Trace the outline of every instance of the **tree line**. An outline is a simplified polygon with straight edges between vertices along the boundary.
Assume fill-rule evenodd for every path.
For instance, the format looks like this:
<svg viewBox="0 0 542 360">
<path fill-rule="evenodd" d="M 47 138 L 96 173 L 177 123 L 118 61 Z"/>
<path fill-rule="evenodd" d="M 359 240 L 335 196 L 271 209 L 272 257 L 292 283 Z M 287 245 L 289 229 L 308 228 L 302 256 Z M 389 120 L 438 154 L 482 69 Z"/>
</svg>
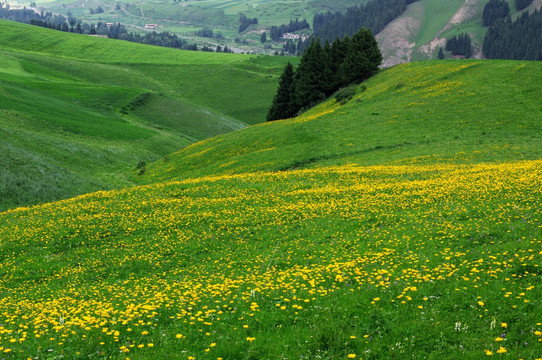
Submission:
<svg viewBox="0 0 542 360">
<path fill-rule="evenodd" d="M 350 84 L 360 82 L 376 73 L 382 61 L 382 56 L 375 39 L 370 30 L 362 28 L 351 37 L 346 36 L 342 39 L 338 38 L 330 44 L 328 40 L 322 47 L 320 40 L 313 38 L 302 56 L 296 70 L 289 61 L 281 75 L 277 91 L 267 115 L 267 121 L 282 119 L 294 116 L 303 110 L 316 104 L 332 94 L 339 89 Z"/>
<path fill-rule="evenodd" d="M 461 55 L 466 58 L 470 58 L 472 53 L 472 42 L 469 33 L 463 33 L 456 36 L 450 37 L 452 38 L 447 39 L 445 49 L 451 51 L 452 55 Z"/>
<path fill-rule="evenodd" d="M 241 33 L 246 30 L 249 26 L 254 24 L 258 24 L 258 19 L 256 18 L 247 18 L 245 14 L 240 14 L 239 23 L 240 23 L 238 31 L 238 33 Z"/>
<path fill-rule="evenodd" d="M 533 1 L 534 0 L 515 0 L 515 6 L 518 11 L 520 11 L 524 9 L 530 5 Z"/>
<path fill-rule="evenodd" d="M 502 19 L 498 19 L 493 26 L 489 28 L 485 36 L 482 49 L 485 56 L 490 59 L 536 60 L 542 61 L 542 12 L 538 10 L 531 14 L 525 12 L 513 22 L 509 16 Z"/>
<path fill-rule="evenodd" d="M 332 41 L 338 37 L 351 36 L 355 33 L 362 27 L 369 29 L 374 34 L 379 33 L 385 26 L 404 12 L 408 4 L 418 0 L 371 0 L 365 4 L 351 7 L 344 12 L 328 12 L 321 14 L 315 14 L 313 22 L 314 37 L 318 37 L 323 41 L 327 40 Z"/>
<path fill-rule="evenodd" d="M 504 18 L 510 14 L 510 10 L 508 2 L 501 0 L 490 0 L 484 7 L 482 15 L 483 26 L 493 26 L 498 19 Z"/>
</svg>

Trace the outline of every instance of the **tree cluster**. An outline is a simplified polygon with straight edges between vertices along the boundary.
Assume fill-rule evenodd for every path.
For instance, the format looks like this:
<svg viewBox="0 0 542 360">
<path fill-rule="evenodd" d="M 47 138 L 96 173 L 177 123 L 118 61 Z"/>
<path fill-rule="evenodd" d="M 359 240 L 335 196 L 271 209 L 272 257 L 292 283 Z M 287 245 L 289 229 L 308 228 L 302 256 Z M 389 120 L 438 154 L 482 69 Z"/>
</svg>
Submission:
<svg viewBox="0 0 542 360">
<path fill-rule="evenodd" d="M 345 13 L 339 12 L 329 12 L 315 15 L 313 21 L 314 36 L 319 38 L 323 41 L 327 40 L 330 41 L 338 37 L 351 36 L 355 33 L 362 27 L 369 29 L 375 34 L 379 33 L 387 24 L 399 16 L 406 9 L 407 5 L 417 0 L 371 0 L 363 5 L 355 6 L 348 8 Z"/>
<path fill-rule="evenodd" d="M 280 78 L 277 92 L 267 115 L 267 121 L 288 118 L 307 108 L 312 106 L 329 96 L 339 89 L 350 84 L 360 82 L 376 73 L 382 61 L 382 56 L 375 39 L 370 30 L 362 28 L 350 38 L 346 36 L 342 40 L 338 38 L 331 44 L 327 41 L 323 47 L 320 40 L 313 39 L 303 55 L 296 70 L 291 63 L 287 64 Z"/>
<path fill-rule="evenodd" d="M 302 39 L 299 39 L 296 43 L 292 40 L 288 40 L 283 46 L 283 48 L 281 54 L 282 55 L 289 54 L 287 55 L 295 56 L 301 54 L 302 50 L 306 47 Z"/>
<path fill-rule="evenodd" d="M 104 9 L 100 6 L 98 6 L 98 7 L 94 9 L 95 8 L 90 8 L 90 14 L 97 14 L 104 13 Z"/>
<path fill-rule="evenodd" d="M 194 33 L 196 36 L 203 37 L 213 38 L 214 37 L 214 33 L 212 29 L 208 27 L 204 27 L 203 29 L 195 31 Z"/>
<path fill-rule="evenodd" d="M 466 58 L 470 58 L 472 53 L 472 44 L 470 36 L 468 33 L 463 33 L 459 35 L 451 37 L 452 38 L 447 39 L 445 49 L 451 51 L 452 55 L 461 55 Z"/>
<path fill-rule="evenodd" d="M 524 9 L 530 5 L 533 1 L 534 0 L 515 0 L 515 6 L 518 11 L 520 11 Z"/>
<path fill-rule="evenodd" d="M 504 18 L 509 15 L 510 11 L 509 5 L 507 1 L 503 0 L 490 0 L 484 7 L 482 17 L 484 27 L 485 26 L 493 26 L 496 21 L 500 19 Z"/>
<path fill-rule="evenodd" d="M 247 18 L 245 14 L 240 14 L 239 23 L 240 23 L 238 31 L 238 33 L 241 33 L 246 30 L 249 26 L 254 24 L 258 24 L 258 19 L 256 18 Z"/>
<path fill-rule="evenodd" d="M 490 59 L 536 60 L 542 61 L 542 11 L 538 10 L 531 14 L 525 12 L 513 22 L 509 16 L 495 22 L 494 26 L 489 28 L 485 36 L 482 49 L 485 56 Z"/>
<path fill-rule="evenodd" d="M 278 26 L 272 26 L 270 30 L 270 36 L 271 40 L 276 41 L 280 40 L 285 33 L 292 33 L 299 30 L 311 28 L 309 24 L 304 18 L 300 21 L 296 18 L 295 20 L 291 20 L 289 24 L 285 24 Z"/>
</svg>

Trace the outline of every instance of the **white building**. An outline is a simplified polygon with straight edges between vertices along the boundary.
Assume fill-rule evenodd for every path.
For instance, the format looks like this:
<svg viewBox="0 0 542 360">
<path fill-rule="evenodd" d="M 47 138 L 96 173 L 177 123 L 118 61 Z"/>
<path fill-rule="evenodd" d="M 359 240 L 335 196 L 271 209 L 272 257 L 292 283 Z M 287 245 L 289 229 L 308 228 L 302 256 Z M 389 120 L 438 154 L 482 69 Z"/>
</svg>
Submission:
<svg viewBox="0 0 542 360">
<path fill-rule="evenodd" d="M 300 37 L 300 35 L 296 34 L 286 33 L 284 34 L 283 35 L 283 39 L 299 39 Z"/>
</svg>

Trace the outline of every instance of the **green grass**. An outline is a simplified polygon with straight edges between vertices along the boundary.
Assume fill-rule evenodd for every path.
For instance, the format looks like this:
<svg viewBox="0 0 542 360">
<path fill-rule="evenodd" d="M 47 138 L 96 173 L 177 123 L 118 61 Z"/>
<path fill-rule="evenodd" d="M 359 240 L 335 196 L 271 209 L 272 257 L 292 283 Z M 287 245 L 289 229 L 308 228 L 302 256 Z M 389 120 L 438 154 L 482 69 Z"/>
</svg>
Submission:
<svg viewBox="0 0 542 360">
<path fill-rule="evenodd" d="M 0 163 L 3 170 L 0 192 L 0 209 L 56 200 L 100 189 L 110 189 L 131 184 L 124 174 L 141 162 L 155 160 L 197 141 L 242 128 L 249 124 L 263 121 L 276 87 L 276 81 L 286 59 L 265 57 L 189 52 L 63 33 L 2 20 L 0 26 L 3 36 L 0 40 L 0 108 L 2 112 L 0 128 L 3 153 Z"/>
<path fill-rule="evenodd" d="M 403 65 L 383 71 L 364 83 L 348 104 L 340 105 L 333 98 L 296 118 L 251 127 L 194 144 L 147 167 L 146 185 L 119 190 L 97 192 L 58 202 L 0 213 L 0 349 L 6 359 L 26 358 L 197 359 L 333 359 L 446 358 L 477 359 L 493 357 L 535 359 L 542 355 L 541 282 L 542 200 L 541 123 L 542 109 L 538 96 L 542 72 L 539 63 L 508 61 L 435 61 Z M 149 97 L 148 103 L 161 102 L 161 97 Z"/>
<path fill-rule="evenodd" d="M 421 20 L 421 28 L 415 40 L 417 46 L 428 43 L 433 39 L 440 30 L 444 28 L 451 18 L 464 3 L 462 0 L 456 0 L 443 2 L 436 0 L 422 0 L 420 4 L 424 10 L 423 17 Z"/>
<path fill-rule="evenodd" d="M 363 165 L 388 165 L 420 163 L 468 163 L 539 159 L 542 153 L 541 130 L 542 109 L 538 96 L 538 88 L 542 81 L 541 64 L 536 62 L 482 61 L 436 61 L 406 64 L 383 71 L 363 84 L 367 89 L 359 93 L 347 104 L 342 106 L 331 99 L 296 119 L 264 124 L 195 144 L 172 156 L 167 164 L 155 163 L 141 180 L 152 182 L 214 174 L 234 174 L 258 170 L 275 171 L 332 165 L 356 164 Z"/>
</svg>

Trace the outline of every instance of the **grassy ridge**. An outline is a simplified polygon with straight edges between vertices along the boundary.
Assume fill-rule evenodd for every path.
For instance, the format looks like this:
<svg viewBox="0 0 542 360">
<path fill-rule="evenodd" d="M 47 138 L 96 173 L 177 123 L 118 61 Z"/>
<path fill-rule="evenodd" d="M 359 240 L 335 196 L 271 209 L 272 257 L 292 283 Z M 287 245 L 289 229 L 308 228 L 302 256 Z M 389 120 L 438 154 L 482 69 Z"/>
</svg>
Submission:
<svg viewBox="0 0 542 360">
<path fill-rule="evenodd" d="M 232 174 L 250 171 L 273 171 L 341 164 L 381 165 L 440 163 L 472 163 L 502 161 L 521 159 L 538 159 L 542 155 L 541 130 L 542 109 L 538 94 L 538 88 L 542 82 L 542 64 L 534 62 L 441 61 L 406 64 L 383 71 L 363 84 L 367 90 L 359 89 L 357 95 L 344 107 L 332 99 L 294 119 L 255 126 L 240 133 L 233 133 L 195 144 L 170 157 L 169 163 L 154 163 L 142 180 L 150 182 L 214 174 Z"/>
<path fill-rule="evenodd" d="M 1 20 L 0 59 L 0 125 L 2 156 L 0 160 L 0 210 L 13 207 L 69 197 L 95 190 L 125 186 L 131 182 L 122 174 L 134 169 L 139 162 L 155 160 L 199 140 L 245 127 L 245 121 L 256 122 L 263 121 L 284 59 L 243 56 L 224 56 L 174 50 L 62 33 Z"/>
<path fill-rule="evenodd" d="M 255 126 L 195 144 L 148 169 L 150 185 L 92 194 L 32 208 L 21 208 L 0 213 L 0 325 L 0 348 L 6 358 L 57 357 L 80 359 L 96 356 L 117 359 L 257 359 L 300 358 L 346 359 L 423 358 L 433 359 L 506 357 L 536 359 L 542 355 L 541 283 L 542 199 L 542 173 L 540 132 L 542 107 L 537 96 L 541 81 L 540 64 L 525 62 L 469 62 L 421 62 L 385 70 L 370 80 L 348 104 L 339 107 L 333 99 L 294 119 Z"/>
</svg>

